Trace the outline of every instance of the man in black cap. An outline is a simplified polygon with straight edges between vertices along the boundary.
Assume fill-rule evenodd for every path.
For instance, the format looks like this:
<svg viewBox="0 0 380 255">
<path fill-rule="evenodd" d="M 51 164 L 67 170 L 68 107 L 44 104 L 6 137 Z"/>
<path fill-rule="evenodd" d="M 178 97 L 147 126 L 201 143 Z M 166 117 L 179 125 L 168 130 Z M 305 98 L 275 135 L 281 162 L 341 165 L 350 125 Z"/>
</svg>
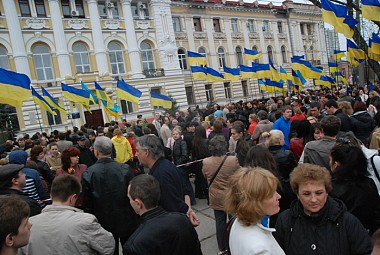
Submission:
<svg viewBox="0 0 380 255">
<path fill-rule="evenodd" d="M 87 140 L 85 136 L 80 136 L 77 142 L 77 145 L 73 146 L 80 150 L 79 159 L 79 164 L 84 164 L 88 167 L 92 166 L 96 161 L 97 160 L 93 153 L 90 149 L 86 147 L 86 140 Z"/>
<path fill-rule="evenodd" d="M 26 202 L 27 202 L 30 208 L 30 216 L 36 215 L 40 213 L 42 208 L 39 205 L 37 201 L 31 198 L 26 194 L 22 192 L 22 188 L 26 185 L 26 181 L 25 174 L 21 171 L 24 165 L 14 164 L 8 164 L 0 167 L 0 195 L 13 195 L 17 196 Z"/>
</svg>

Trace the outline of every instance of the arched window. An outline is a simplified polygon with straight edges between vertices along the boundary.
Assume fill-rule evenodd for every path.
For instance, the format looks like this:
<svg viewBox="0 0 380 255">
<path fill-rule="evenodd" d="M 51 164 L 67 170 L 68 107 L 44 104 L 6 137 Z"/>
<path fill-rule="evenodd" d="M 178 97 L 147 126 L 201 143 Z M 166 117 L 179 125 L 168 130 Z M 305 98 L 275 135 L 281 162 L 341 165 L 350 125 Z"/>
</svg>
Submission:
<svg viewBox="0 0 380 255">
<path fill-rule="evenodd" d="M 10 67 L 9 63 L 6 49 L 2 46 L 0 44 L 0 67 L 4 69 L 10 70 Z"/>
<path fill-rule="evenodd" d="M 220 67 L 224 67 L 226 65 L 225 54 L 224 49 L 221 47 L 218 48 L 218 53 L 219 65 Z"/>
<path fill-rule="evenodd" d="M 313 46 L 310 46 L 310 48 L 311 60 L 314 60 L 314 55 Z"/>
<path fill-rule="evenodd" d="M 110 42 L 108 45 L 109 55 L 112 72 L 112 74 L 124 74 L 125 72 L 124 60 L 123 56 L 123 52 L 121 47 L 119 43 L 114 42 Z"/>
<path fill-rule="evenodd" d="M 258 50 L 257 46 L 253 46 L 252 49 L 254 51 L 258 52 Z M 255 59 L 254 62 L 255 63 L 259 63 L 259 59 Z"/>
<path fill-rule="evenodd" d="M 206 51 L 204 47 L 201 47 L 198 49 L 198 53 L 206 55 Z"/>
<path fill-rule="evenodd" d="M 237 46 L 235 49 L 235 51 L 237 59 L 237 63 L 238 65 L 242 65 L 243 63 L 243 57 L 241 47 Z"/>
<path fill-rule="evenodd" d="M 155 65 L 154 60 L 153 50 L 151 46 L 152 45 L 147 42 L 142 42 L 141 45 L 141 54 L 143 66 L 143 70 L 146 70 L 155 69 Z"/>
<path fill-rule="evenodd" d="M 187 66 L 187 62 L 185 50 L 181 49 L 178 49 L 178 56 L 180 67 L 183 71 L 184 70 L 188 68 Z"/>
<path fill-rule="evenodd" d="M 281 47 L 282 61 L 283 63 L 287 63 L 286 49 L 284 45 L 282 46 Z"/>
<path fill-rule="evenodd" d="M 305 60 L 308 60 L 307 48 L 308 47 L 304 46 L 304 50 Z"/>
<path fill-rule="evenodd" d="M 32 48 L 34 62 L 38 80 L 41 81 L 53 80 L 54 79 L 53 72 L 52 62 L 50 53 L 48 47 L 42 44 L 39 44 Z"/>
<path fill-rule="evenodd" d="M 267 47 L 268 61 L 271 62 L 272 61 L 273 63 L 273 54 L 272 47 L 270 46 Z"/>
<path fill-rule="evenodd" d="M 76 43 L 73 47 L 74 56 L 76 71 L 77 73 L 81 73 L 90 72 L 90 66 L 88 50 L 84 43 Z"/>
</svg>

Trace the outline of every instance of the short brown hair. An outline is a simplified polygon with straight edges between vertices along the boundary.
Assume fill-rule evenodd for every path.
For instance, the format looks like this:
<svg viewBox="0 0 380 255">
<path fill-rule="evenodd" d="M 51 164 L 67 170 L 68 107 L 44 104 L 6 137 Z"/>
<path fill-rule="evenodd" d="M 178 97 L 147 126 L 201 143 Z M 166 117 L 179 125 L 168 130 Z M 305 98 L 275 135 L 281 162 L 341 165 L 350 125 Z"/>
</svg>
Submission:
<svg viewBox="0 0 380 255">
<path fill-rule="evenodd" d="M 69 174 L 63 174 L 63 175 L 56 176 L 52 184 L 51 193 L 51 194 L 53 201 L 55 201 L 66 202 L 69 198 L 70 196 L 74 194 L 79 195 L 81 192 L 81 185 L 77 177 L 74 176 Z"/>
<path fill-rule="evenodd" d="M 262 219 L 262 217 L 266 215 L 262 204 L 263 200 L 271 197 L 276 191 L 279 182 L 277 178 L 269 171 L 259 167 L 252 168 L 250 167 L 245 167 L 239 169 L 230 179 L 225 200 L 225 209 L 228 213 L 235 214 L 241 223 L 247 226 L 255 224 Z"/>
<path fill-rule="evenodd" d="M 332 189 L 331 176 L 329 172 L 326 168 L 320 166 L 307 163 L 306 163 L 298 165 L 291 173 L 290 176 L 290 181 L 291 187 L 294 193 L 297 194 L 299 189 L 300 184 L 309 181 L 320 181 L 324 183 L 327 193 L 329 193 Z"/>
</svg>

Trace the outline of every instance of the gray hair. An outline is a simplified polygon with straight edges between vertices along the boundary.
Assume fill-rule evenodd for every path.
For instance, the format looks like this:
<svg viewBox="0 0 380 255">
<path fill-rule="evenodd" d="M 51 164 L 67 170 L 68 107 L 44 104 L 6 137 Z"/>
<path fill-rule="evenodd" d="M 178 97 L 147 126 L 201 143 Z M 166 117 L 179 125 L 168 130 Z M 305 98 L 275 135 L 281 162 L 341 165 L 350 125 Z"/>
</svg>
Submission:
<svg viewBox="0 0 380 255">
<path fill-rule="evenodd" d="M 101 137 L 97 137 L 94 143 L 94 149 L 96 149 L 101 154 L 106 156 L 107 155 L 111 155 L 112 153 L 112 143 L 111 139 L 105 136 L 99 136 Z"/>
<path fill-rule="evenodd" d="M 162 143 L 158 137 L 154 135 L 145 135 L 135 139 L 135 143 L 137 144 L 138 143 L 140 148 L 143 149 L 147 149 L 149 152 L 149 156 L 153 159 L 158 159 L 162 157 L 164 157 L 164 148 Z"/>
<path fill-rule="evenodd" d="M 276 111 L 277 109 L 277 104 L 274 103 L 270 105 L 270 111 Z"/>
<path fill-rule="evenodd" d="M 212 156 L 222 156 L 226 154 L 227 150 L 227 143 L 225 138 L 224 135 L 216 135 L 216 136 L 212 138 L 209 142 L 208 148 Z"/>
</svg>

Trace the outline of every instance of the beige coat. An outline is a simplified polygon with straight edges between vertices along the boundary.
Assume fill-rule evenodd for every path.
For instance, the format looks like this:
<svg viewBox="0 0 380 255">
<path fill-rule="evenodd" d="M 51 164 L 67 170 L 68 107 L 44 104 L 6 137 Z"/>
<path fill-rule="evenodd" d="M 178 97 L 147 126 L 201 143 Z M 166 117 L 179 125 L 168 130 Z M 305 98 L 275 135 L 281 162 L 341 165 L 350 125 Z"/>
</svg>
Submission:
<svg viewBox="0 0 380 255">
<path fill-rule="evenodd" d="M 236 156 L 228 156 L 219 172 L 213 182 L 209 188 L 209 193 L 210 207 L 216 210 L 224 210 L 224 203 L 227 186 L 229 181 L 229 177 L 235 173 L 240 167 L 237 160 Z M 208 157 L 203 160 L 203 167 L 202 169 L 203 173 L 206 177 L 208 183 L 210 182 L 219 166 L 223 160 L 224 156 L 218 157 Z"/>
</svg>

